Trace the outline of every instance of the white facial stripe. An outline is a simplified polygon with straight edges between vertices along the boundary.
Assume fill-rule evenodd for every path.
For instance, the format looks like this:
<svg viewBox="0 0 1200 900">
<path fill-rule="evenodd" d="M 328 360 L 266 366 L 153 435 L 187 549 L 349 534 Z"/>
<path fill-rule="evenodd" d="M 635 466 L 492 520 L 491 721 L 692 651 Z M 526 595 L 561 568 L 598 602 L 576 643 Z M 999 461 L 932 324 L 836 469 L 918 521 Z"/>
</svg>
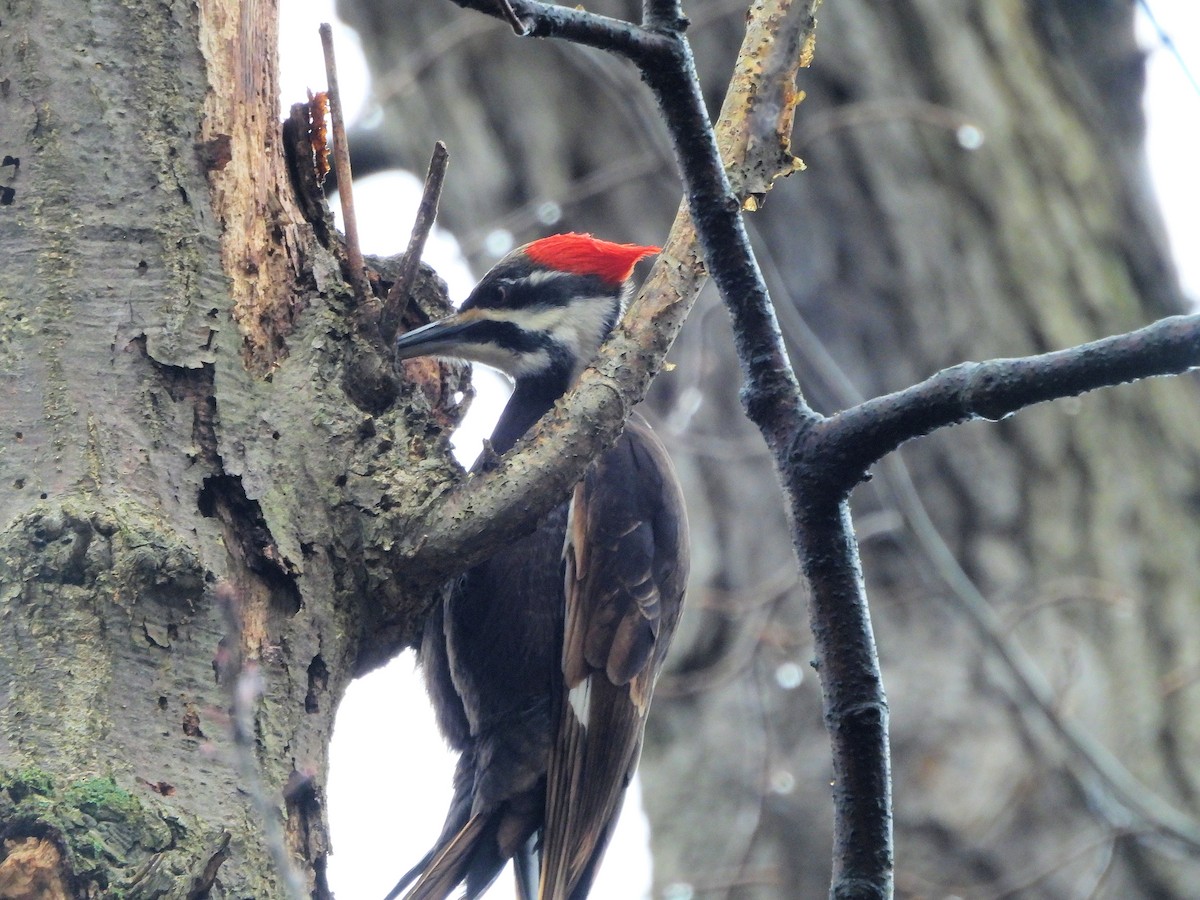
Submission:
<svg viewBox="0 0 1200 900">
<path fill-rule="evenodd" d="M 533 374 L 548 367 L 550 363 L 548 351 L 540 350 L 533 353 L 518 354 L 509 349 L 492 343 L 465 344 L 456 350 L 455 354 L 458 358 L 480 363 L 504 372 L 514 377 Z"/>
<path fill-rule="evenodd" d="M 525 283 L 529 286 L 534 287 L 545 284 L 554 280 L 565 277 L 573 277 L 569 273 L 548 269 L 534 269 L 525 279 Z"/>
<path fill-rule="evenodd" d="M 612 299 L 608 297 L 589 297 L 578 300 L 569 307 L 539 307 L 514 310 L 489 308 L 475 313 L 481 318 L 509 322 L 529 331 L 546 333 L 569 350 L 579 361 L 575 377 L 591 362 L 604 336 L 604 328 L 612 309 Z M 539 365 L 545 365 L 548 358 L 543 352 Z M 526 366 L 524 371 L 535 371 L 536 367 Z"/>
</svg>

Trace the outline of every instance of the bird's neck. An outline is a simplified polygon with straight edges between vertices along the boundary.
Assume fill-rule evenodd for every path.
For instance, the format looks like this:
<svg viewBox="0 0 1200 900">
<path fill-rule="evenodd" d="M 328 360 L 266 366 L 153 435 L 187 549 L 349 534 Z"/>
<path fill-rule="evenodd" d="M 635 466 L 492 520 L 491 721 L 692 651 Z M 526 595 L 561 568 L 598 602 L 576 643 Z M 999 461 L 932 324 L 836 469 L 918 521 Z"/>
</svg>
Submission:
<svg viewBox="0 0 1200 900">
<path fill-rule="evenodd" d="M 514 392 L 501 415 L 491 437 L 492 448 L 499 454 L 507 452 L 572 386 L 582 372 L 582 363 L 593 359 L 602 343 L 613 329 L 620 315 L 624 297 L 631 291 L 631 284 L 625 284 L 620 293 L 609 296 L 607 302 L 592 302 L 576 312 L 575 327 L 570 341 L 552 341 L 547 352 L 549 360 L 547 367 L 537 372 L 517 377 Z"/>
<path fill-rule="evenodd" d="M 498 453 L 505 453 L 539 420 L 570 387 L 573 374 L 567 366 L 557 366 L 534 375 L 526 376 L 517 379 L 514 391 L 503 411 L 491 436 L 492 448 Z"/>
</svg>

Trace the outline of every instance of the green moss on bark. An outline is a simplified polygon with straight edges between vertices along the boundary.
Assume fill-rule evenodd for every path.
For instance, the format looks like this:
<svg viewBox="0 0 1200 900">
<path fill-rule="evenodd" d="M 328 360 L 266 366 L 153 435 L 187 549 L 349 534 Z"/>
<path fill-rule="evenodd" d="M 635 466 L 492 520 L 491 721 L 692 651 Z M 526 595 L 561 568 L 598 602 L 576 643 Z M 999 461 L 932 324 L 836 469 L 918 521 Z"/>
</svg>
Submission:
<svg viewBox="0 0 1200 900">
<path fill-rule="evenodd" d="M 109 778 L 92 778 L 59 784 L 51 774 L 34 766 L 12 771 L 0 771 L 0 826 L 7 841 L 30 837 L 52 840 L 59 848 L 81 894 L 120 898 L 163 897 L 173 895 L 166 885 L 151 886 L 145 876 L 152 871 L 188 871 L 194 867 L 186 838 L 189 830 L 175 818 L 152 808 Z"/>
</svg>

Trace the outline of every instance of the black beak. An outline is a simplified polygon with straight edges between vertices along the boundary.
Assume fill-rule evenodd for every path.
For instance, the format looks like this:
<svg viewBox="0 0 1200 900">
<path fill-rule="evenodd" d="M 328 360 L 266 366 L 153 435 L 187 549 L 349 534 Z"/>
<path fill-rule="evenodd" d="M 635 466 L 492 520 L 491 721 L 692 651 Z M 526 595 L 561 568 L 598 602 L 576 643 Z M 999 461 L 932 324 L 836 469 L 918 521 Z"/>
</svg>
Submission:
<svg viewBox="0 0 1200 900">
<path fill-rule="evenodd" d="M 451 354 L 464 343 L 464 338 L 479 322 L 470 320 L 463 321 L 457 314 L 439 321 L 417 328 L 398 337 L 394 345 L 398 360 L 421 356 Z"/>
</svg>

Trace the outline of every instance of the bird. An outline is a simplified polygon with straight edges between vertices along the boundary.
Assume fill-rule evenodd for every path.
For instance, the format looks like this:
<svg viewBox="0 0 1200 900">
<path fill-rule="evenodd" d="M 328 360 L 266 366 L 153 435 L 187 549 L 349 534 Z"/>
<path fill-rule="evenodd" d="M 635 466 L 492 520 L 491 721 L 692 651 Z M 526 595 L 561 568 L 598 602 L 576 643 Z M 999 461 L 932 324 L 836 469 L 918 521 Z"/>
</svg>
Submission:
<svg viewBox="0 0 1200 900">
<path fill-rule="evenodd" d="M 425 623 L 417 654 L 440 730 L 458 756 L 451 805 L 436 843 L 387 896 L 391 900 L 411 884 L 405 900 L 440 900 L 464 884 L 467 900 L 483 893 L 511 858 L 520 900 L 582 900 L 587 897 L 638 761 L 651 696 L 682 610 L 689 565 L 688 526 L 680 483 L 664 446 L 641 415 L 633 412 L 616 444 L 597 458 L 582 478 L 532 532 L 457 578 Z M 573 386 L 614 327 L 633 291 L 634 265 L 660 248 L 614 243 L 575 233 L 544 237 L 513 250 L 488 271 L 455 314 L 399 336 L 394 346 L 398 360 L 431 355 L 483 363 L 511 375 L 515 387 L 490 438 L 495 453 L 504 454 Z"/>
</svg>

